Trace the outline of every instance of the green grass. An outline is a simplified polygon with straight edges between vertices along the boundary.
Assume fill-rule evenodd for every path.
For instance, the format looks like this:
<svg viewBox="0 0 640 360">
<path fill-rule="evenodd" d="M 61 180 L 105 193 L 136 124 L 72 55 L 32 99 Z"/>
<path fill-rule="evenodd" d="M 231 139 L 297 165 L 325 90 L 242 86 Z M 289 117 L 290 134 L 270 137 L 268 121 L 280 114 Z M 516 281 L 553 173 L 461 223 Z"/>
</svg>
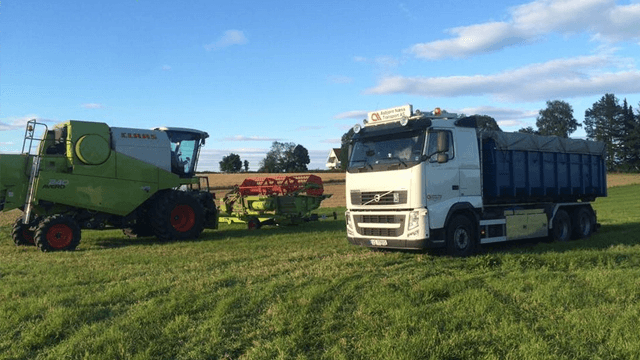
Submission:
<svg viewBox="0 0 640 360">
<path fill-rule="evenodd" d="M 20 248 L 13 246 L 5 226 L 0 241 L 0 359 L 227 359 L 413 359 L 422 358 L 445 359 L 480 358 L 503 359 L 623 359 L 640 357 L 640 245 L 640 184 L 610 189 L 609 197 L 595 202 L 602 230 L 589 240 L 564 243 L 520 242 L 484 247 L 482 254 L 464 259 L 454 259 L 437 253 L 375 252 L 347 244 L 343 218 L 283 228 L 266 227 L 254 233 L 239 225 L 223 225 L 220 231 L 206 231 L 198 241 L 158 243 L 150 239 L 126 240 L 116 231 L 84 232 L 81 244 L 76 252 L 42 253 L 32 247 Z"/>
</svg>

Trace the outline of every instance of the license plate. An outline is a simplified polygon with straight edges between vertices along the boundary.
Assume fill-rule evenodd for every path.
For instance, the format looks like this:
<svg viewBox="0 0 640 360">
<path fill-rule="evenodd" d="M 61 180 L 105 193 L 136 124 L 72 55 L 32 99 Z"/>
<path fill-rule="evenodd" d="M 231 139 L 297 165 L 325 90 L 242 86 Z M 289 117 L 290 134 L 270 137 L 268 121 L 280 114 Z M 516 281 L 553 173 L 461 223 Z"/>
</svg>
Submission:
<svg viewBox="0 0 640 360">
<path fill-rule="evenodd" d="M 370 240 L 371 245 L 374 246 L 387 246 L 387 240 Z"/>
</svg>

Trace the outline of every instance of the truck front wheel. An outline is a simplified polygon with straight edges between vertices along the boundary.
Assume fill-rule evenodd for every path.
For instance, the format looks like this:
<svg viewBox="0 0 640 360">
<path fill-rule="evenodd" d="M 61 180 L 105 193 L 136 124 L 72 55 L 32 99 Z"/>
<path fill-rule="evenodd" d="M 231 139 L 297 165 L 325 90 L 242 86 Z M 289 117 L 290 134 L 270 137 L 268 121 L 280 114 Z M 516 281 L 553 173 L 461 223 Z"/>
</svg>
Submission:
<svg viewBox="0 0 640 360">
<path fill-rule="evenodd" d="M 476 232 L 472 221 L 467 216 L 461 215 L 457 215 L 448 224 L 446 232 L 446 239 L 447 251 L 449 255 L 457 257 L 464 257 L 473 254 L 476 248 Z"/>
<path fill-rule="evenodd" d="M 553 241 L 565 242 L 570 240 L 572 231 L 571 220 L 568 214 L 565 210 L 558 210 L 553 221 L 553 228 L 551 232 L 551 236 Z"/>
<path fill-rule="evenodd" d="M 81 229 L 75 220 L 69 216 L 58 214 L 46 217 L 40 222 L 35 232 L 34 238 L 36 246 L 43 252 L 51 251 L 74 250 L 79 244 L 81 237 Z"/>
</svg>

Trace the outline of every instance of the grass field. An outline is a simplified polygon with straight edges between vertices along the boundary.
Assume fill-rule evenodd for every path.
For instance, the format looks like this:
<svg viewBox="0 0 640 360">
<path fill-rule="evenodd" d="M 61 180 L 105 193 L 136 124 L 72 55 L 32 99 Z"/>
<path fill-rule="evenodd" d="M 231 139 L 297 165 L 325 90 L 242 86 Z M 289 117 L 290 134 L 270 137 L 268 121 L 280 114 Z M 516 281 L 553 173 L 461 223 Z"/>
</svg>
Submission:
<svg viewBox="0 0 640 360">
<path fill-rule="evenodd" d="M 126 240 L 117 231 L 83 232 L 83 241 L 76 252 L 42 253 L 32 247 L 18 248 L 12 245 L 6 226 L 0 229 L 0 359 L 324 359 L 461 359 L 465 358 L 518 359 L 626 359 L 639 358 L 640 274 L 640 184 L 609 188 L 609 197 L 595 201 L 602 230 L 588 240 L 563 243 L 517 242 L 485 247 L 480 255 L 462 259 L 452 258 L 437 253 L 375 252 L 346 243 L 343 217 L 292 227 L 267 227 L 252 233 L 240 225 L 223 225 L 219 231 L 206 231 L 198 241 L 159 243 L 150 239 Z M 320 209 L 327 214 L 340 209 Z"/>
</svg>

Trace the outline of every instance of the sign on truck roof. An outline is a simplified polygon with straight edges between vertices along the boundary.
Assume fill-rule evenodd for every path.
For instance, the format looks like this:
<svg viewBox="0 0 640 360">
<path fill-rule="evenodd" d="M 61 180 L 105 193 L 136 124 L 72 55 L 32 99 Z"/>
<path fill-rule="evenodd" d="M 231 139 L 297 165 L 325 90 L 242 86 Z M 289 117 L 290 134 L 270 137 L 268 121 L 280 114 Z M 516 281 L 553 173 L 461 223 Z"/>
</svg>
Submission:
<svg viewBox="0 0 640 360">
<path fill-rule="evenodd" d="M 373 112 L 369 112 L 367 120 L 368 120 L 367 126 L 375 125 L 402 120 L 404 118 L 410 118 L 414 112 L 411 104 L 401 106 L 382 110 L 378 110 Z"/>
</svg>

